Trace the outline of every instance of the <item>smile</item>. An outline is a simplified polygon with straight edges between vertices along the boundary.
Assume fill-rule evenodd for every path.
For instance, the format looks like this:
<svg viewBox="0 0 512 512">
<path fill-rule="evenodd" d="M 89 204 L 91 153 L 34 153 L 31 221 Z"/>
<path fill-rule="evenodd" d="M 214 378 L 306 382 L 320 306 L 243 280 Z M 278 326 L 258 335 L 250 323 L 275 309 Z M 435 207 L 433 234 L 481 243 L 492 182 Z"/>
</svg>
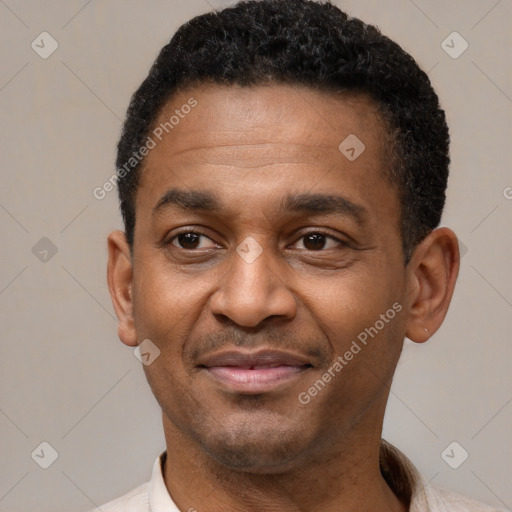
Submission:
<svg viewBox="0 0 512 512">
<path fill-rule="evenodd" d="M 214 379 L 233 391 L 248 394 L 258 394 L 271 391 L 281 384 L 288 383 L 313 366 L 303 357 L 298 355 L 274 351 L 267 351 L 255 353 L 235 352 L 231 351 L 208 357 L 199 367 L 203 369 Z"/>
</svg>

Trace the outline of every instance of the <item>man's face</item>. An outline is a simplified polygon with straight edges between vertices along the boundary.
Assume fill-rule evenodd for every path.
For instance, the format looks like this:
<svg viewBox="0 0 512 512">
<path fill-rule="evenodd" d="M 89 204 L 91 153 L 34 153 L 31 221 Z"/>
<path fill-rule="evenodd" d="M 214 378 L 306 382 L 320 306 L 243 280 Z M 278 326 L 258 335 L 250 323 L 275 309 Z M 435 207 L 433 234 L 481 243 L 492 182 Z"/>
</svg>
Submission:
<svg viewBox="0 0 512 512">
<path fill-rule="evenodd" d="M 311 461 L 343 442 L 356 429 L 361 433 L 378 431 L 405 331 L 401 303 L 407 299 L 406 277 L 401 246 L 398 193 L 384 175 L 389 160 L 385 128 L 372 102 L 364 96 L 336 96 L 304 88 L 280 86 L 250 88 L 202 86 L 175 95 L 155 123 L 165 122 L 193 96 L 198 103 L 147 156 L 136 199 L 136 222 L 133 267 L 133 313 L 137 341 L 149 339 L 161 350 L 159 358 L 144 368 L 153 391 L 162 408 L 168 429 L 178 432 L 224 464 L 252 471 L 276 471 L 304 460 Z M 355 146 L 353 137 L 339 150 L 340 143 L 354 134 L 366 147 Z"/>
</svg>

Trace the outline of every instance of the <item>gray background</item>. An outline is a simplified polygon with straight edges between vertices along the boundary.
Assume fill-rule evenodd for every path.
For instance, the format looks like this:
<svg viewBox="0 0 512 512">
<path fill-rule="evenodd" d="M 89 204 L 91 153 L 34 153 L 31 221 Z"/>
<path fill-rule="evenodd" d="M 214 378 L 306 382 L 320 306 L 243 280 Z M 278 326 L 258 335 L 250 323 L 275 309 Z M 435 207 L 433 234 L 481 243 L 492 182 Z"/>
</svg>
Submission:
<svg viewBox="0 0 512 512">
<path fill-rule="evenodd" d="M 148 479 L 154 459 L 164 446 L 160 413 L 133 352 L 118 341 L 115 319 L 105 280 L 107 233 L 121 226 L 115 191 L 99 202 L 91 193 L 114 173 L 114 150 L 129 97 L 144 77 L 155 56 L 179 25 L 193 16 L 228 3 L 220 0 L 152 1 L 91 0 L 55 1 L 0 0 L 1 53 L 0 92 L 2 154 L 0 310 L 2 330 L 0 385 L 0 511 L 82 511 L 120 495 Z M 512 79 L 510 65 L 512 0 L 390 0 L 337 1 L 338 6 L 375 24 L 413 54 L 431 77 L 449 117 L 452 136 L 452 172 L 444 224 L 454 228 L 467 251 L 463 256 L 461 272 L 452 306 L 443 328 L 425 345 L 406 344 L 393 387 L 385 423 L 385 436 L 408 454 L 428 480 L 507 510 L 512 510 L 511 375 L 512 275 L 510 271 L 512 203 L 511 140 Z M 455 30 L 470 44 L 456 60 L 443 49 L 442 42 Z M 30 47 L 33 40 L 47 51 L 50 41 L 37 36 L 47 30 L 60 47 L 46 60 Z M 460 443 L 450 455 L 456 462 L 466 449 L 470 458 L 454 470 L 440 456 L 452 441 Z M 38 465 L 51 462 L 51 449 L 34 450 L 45 440 L 60 454 L 47 470 Z M 462 40 L 447 40 L 452 52 L 462 49 Z"/>
</svg>

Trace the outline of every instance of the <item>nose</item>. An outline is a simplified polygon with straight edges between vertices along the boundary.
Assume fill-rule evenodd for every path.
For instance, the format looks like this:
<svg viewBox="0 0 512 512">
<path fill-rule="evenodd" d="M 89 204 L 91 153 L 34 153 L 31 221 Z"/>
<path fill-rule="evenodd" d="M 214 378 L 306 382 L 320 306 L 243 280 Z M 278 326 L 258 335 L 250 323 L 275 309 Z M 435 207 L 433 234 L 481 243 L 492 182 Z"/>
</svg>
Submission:
<svg viewBox="0 0 512 512">
<path fill-rule="evenodd" d="M 210 306 L 212 314 L 228 318 L 239 326 L 252 328 L 271 318 L 290 320 L 295 317 L 297 304 L 295 297 L 284 281 L 283 273 L 279 271 L 271 253 L 270 249 L 265 249 L 255 260 L 244 258 L 242 253 L 233 252 L 230 270 L 223 277 L 219 287 L 210 299 Z"/>
</svg>

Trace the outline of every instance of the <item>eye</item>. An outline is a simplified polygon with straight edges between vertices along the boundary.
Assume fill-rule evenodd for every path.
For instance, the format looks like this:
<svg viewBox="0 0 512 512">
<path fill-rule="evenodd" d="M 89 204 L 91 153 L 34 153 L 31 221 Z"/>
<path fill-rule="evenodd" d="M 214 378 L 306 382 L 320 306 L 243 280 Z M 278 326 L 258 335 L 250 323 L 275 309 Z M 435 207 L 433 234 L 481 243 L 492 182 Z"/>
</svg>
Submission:
<svg viewBox="0 0 512 512">
<path fill-rule="evenodd" d="M 205 235 L 201 233 L 189 231 L 180 233 L 171 239 L 169 243 L 176 247 L 187 250 L 202 249 L 216 247 L 216 245 L 210 238 Z"/>
<path fill-rule="evenodd" d="M 330 249 L 335 248 L 340 246 L 344 246 L 348 245 L 348 244 L 329 235 L 319 232 L 311 232 L 302 236 L 297 243 L 302 242 L 303 247 L 307 250 L 314 251 L 320 251 L 324 249 Z"/>
</svg>

